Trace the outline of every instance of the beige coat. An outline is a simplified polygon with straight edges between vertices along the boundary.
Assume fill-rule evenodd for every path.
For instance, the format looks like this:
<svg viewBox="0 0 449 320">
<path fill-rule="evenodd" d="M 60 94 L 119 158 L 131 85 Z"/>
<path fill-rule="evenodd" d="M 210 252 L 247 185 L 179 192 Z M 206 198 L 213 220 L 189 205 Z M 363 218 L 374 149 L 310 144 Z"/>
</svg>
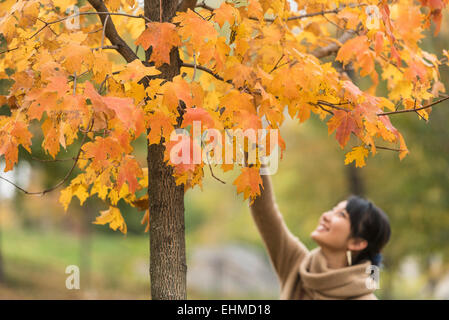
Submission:
<svg viewBox="0 0 449 320">
<path fill-rule="evenodd" d="M 310 252 L 302 242 L 289 231 L 277 207 L 268 176 L 262 176 L 264 187 L 261 194 L 250 207 L 253 218 L 261 235 L 273 266 L 277 274 L 281 288 L 280 299 L 287 300 L 301 299 L 306 300 L 331 299 L 378 299 L 373 293 L 374 289 L 369 289 L 365 283 L 368 276 L 365 269 L 370 265 L 369 261 L 359 264 L 338 269 L 329 269 L 319 246 Z"/>
</svg>

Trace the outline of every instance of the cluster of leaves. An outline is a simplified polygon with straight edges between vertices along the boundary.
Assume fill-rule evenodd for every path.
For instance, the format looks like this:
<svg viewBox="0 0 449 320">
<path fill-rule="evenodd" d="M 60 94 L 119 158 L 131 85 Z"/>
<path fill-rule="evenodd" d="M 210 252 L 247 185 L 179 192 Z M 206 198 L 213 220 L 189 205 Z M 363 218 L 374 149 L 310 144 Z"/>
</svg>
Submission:
<svg viewBox="0 0 449 320">
<path fill-rule="evenodd" d="M 105 0 L 108 13 L 102 12 L 105 24 L 127 32 L 136 46 L 153 50 L 148 62 L 137 57 L 124 62 L 119 53 L 122 48 L 109 39 L 91 1 L 81 7 L 76 17 L 69 17 L 65 10 L 78 2 L 74 0 L 6 0 L 0 3 L 0 33 L 4 39 L 0 57 L 0 79 L 13 80 L 8 94 L 0 97 L 0 103 L 9 105 L 10 115 L 0 116 L 0 156 L 5 156 L 7 172 L 18 162 L 18 149 L 20 145 L 30 152 L 33 134 L 40 128 L 43 134 L 42 147 L 54 160 L 60 151 L 82 138 L 82 145 L 74 164 L 83 170 L 61 193 L 60 200 L 66 210 L 74 195 L 83 203 L 87 197 L 95 194 L 111 206 L 95 221 L 126 233 L 126 224 L 116 204 L 121 199 L 133 206 L 147 208 L 147 198 L 136 199 L 135 192 L 148 187 L 147 171 L 135 158 L 131 143 L 145 133 L 149 144 L 165 143 L 165 161 L 174 167 L 176 182 L 185 186 L 185 190 L 201 184 L 205 163 L 174 164 L 170 160 L 170 153 L 176 142 L 170 141 L 170 134 L 177 128 L 189 128 L 194 121 L 201 121 L 203 130 L 210 128 L 218 129 L 226 139 L 229 129 L 279 129 L 284 120 L 284 109 L 302 124 L 314 113 L 327 123 L 329 135 L 335 131 L 338 144 L 344 149 L 353 135 L 358 143 L 346 155 L 345 164 L 355 161 L 357 166 L 363 166 L 369 153 L 375 154 L 378 139 L 396 145 L 401 160 L 408 152 L 404 139 L 390 121 L 389 115 L 399 111 L 415 111 L 421 119 L 427 120 L 431 109 L 425 106 L 444 90 L 437 71 L 444 59 L 419 48 L 419 42 L 432 20 L 438 33 L 442 12 L 449 0 L 393 1 L 360 1 L 294 0 L 298 10 L 294 11 L 287 0 L 250 0 L 246 3 L 223 2 L 217 9 L 204 5 L 177 14 L 171 22 L 149 21 L 134 0 Z M 258 164 L 244 168 L 234 183 L 245 198 L 253 198 L 260 193 L 261 182 Z M 346 74 L 321 58 L 334 53 L 344 66 L 351 65 L 360 75 L 372 78 L 372 86 L 364 91 L 355 85 Z M 170 61 L 170 51 L 178 49 L 182 60 L 181 74 L 168 81 L 159 77 L 159 68 Z M 388 84 L 388 97 L 375 96 L 380 76 Z M 79 28 L 68 28 L 66 21 L 79 18 Z M 201 142 L 189 139 L 189 148 L 204 148 Z M 225 172 L 233 169 L 235 164 L 217 165 Z M 253 141 L 242 151 L 262 147 Z M 285 145 L 279 132 L 278 144 L 283 152 Z M 368 6 L 379 14 L 371 17 Z M 238 162 L 238 152 L 234 152 L 234 163 Z M 184 108 L 180 122 L 180 104 Z M 148 222 L 148 210 L 143 220 Z"/>
</svg>

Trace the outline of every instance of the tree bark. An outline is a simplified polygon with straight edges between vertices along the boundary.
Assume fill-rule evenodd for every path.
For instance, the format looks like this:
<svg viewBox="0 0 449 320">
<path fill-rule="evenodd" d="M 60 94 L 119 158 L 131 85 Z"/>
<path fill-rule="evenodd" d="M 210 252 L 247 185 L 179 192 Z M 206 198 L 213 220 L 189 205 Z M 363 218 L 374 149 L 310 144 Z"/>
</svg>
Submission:
<svg viewBox="0 0 449 320">
<path fill-rule="evenodd" d="M 161 144 L 153 144 L 148 146 L 148 187 L 150 218 L 150 266 L 151 298 L 157 300 L 171 300 L 186 299 L 186 274 L 187 270 L 185 246 L 184 197 L 184 184 L 177 186 L 173 174 L 173 168 L 165 164 L 163 160 L 165 147 Z M 176 12 L 178 0 L 145 0 L 144 6 L 145 16 L 152 20 L 165 22 L 170 21 Z M 177 48 L 173 49 L 170 55 L 170 65 L 165 64 L 159 68 L 162 78 L 169 80 L 180 73 L 180 60 Z M 151 47 L 146 52 L 146 61 L 151 55 Z M 162 6 L 162 14 L 160 14 L 160 6 Z"/>
</svg>

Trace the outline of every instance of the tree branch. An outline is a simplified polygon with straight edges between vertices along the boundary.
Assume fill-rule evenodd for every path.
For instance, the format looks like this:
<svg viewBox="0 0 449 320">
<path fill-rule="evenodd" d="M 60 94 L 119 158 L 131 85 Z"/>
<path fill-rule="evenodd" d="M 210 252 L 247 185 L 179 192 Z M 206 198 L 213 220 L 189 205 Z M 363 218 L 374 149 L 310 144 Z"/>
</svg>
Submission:
<svg viewBox="0 0 449 320">
<path fill-rule="evenodd" d="M 319 59 L 320 59 L 330 55 L 335 52 L 339 50 L 340 46 L 340 45 L 336 43 L 332 43 L 325 47 L 321 47 L 314 50 L 310 53 Z M 352 36 L 357 32 L 353 30 L 346 30 L 343 34 L 338 40 L 338 42 L 342 44 L 352 38 Z"/>
<path fill-rule="evenodd" d="M 382 113 L 378 113 L 377 116 L 383 116 L 395 114 L 411 112 L 414 112 L 432 107 L 446 100 L 449 100 L 449 96 L 443 98 L 433 102 L 425 106 L 418 108 L 403 110 L 388 112 Z"/>
<path fill-rule="evenodd" d="M 203 66 L 195 64 L 188 63 L 182 62 L 181 65 L 181 67 L 185 67 L 190 68 L 197 69 L 201 70 L 210 74 L 218 80 L 227 82 L 228 83 L 232 83 L 232 81 L 230 80 L 225 81 L 221 76 L 215 73 L 211 70 Z"/>
<path fill-rule="evenodd" d="M 119 47 L 116 49 L 123 57 L 128 63 L 139 58 L 135 53 L 118 34 L 114 24 L 112 21 L 107 21 L 107 16 L 111 14 L 105 5 L 102 0 L 88 0 L 89 3 L 95 8 L 96 12 L 99 16 L 101 21 L 104 28 L 104 33 L 109 40 L 113 46 Z M 143 16 L 133 16 L 142 18 L 148 21 L 149 19 Z M 126 15 L 125 13 L 120 15 Z"/>
<path fill-rule="evenodd" d="M 301 19 L 313 17 L 322 15 L 323 16 L 329 14 L 337 14 L 341 11 L 346 8 L 354 8 L 366 6 L 369 4 L 349 4 L 335 9 L 329 10 L 323 10 L 319 12 L 308 13 L 295 16 L 287 17 L 286 21 L 300 20 Z M 210 11 L 216 10 L 217 8 L 212 7 L 202 2 L 195 6 L 198 8 L 203 8 Z M 274 22 L 276 18 L 264 18 L 264 21 L 269 22 Z M 255 17 L 250 17 L 249 19 L 258 21 L 259 19 Z"/>
<path fill-rule="evenodd" d="M 147 18 L 142 15 L 134 15 L 123 13 L 116 13 L 108 12 L 107 8 L 105 6 L 105 11 L 99 12 L 82 12 L 75 14 L 62 18 L 49 22 L 39 19 L 43 24 L 44 22 L 44 26 L 42 27 L 31 36 L 27 39 L 31 39 L 34 37 L 44 29 L 50 26 L 50 25 L 58 23 L 68 19 L 71 19 L 79 16 L 86 15 L 105 15 L 109 16 L 111 15 L 124 16 L 134 18 L 140 18 L 146 20 L 147 22 L 151 22 L 151 20 Z M 99 29 L 99 30 L 88 32 L 91 33 L 97 32 L 103 29 Z"/>
</svg>

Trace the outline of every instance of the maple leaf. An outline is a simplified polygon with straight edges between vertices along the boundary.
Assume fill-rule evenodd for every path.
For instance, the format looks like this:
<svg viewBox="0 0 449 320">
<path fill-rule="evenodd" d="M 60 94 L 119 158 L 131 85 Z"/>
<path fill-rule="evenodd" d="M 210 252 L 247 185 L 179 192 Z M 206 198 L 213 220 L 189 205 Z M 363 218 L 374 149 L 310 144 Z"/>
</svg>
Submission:
<svg viewBox="0 0 449 320">
<path fill-rule="evenodd" d="M 168 82 L 163 85 L 162 89 L 164 97 L 163 98 L 163 102 L 170 110 L 175 111 L 177 110 L 179 104 L 179 100 L 181 100 L 185 103 L 187 107 L 193 107 L 193 99 L 191 91 L 191 87 L 189 83 L 187 83 L 182 77 L 178 76 L 172 79 L 174 80 Z"/>
<path fill-rule="evenodd" d="M 44 140 L 42 144 L 46 152 L 47 152 L 54 158 L 55 158 L 60 149 L 60 143 L 63 133 L 60 129 L 60 126 L 49 118 L 47 118 L 42 125 L 42 130 L 44 134 Z"/>
<path fill-rule="evenodd" d="M 0 142 L 2 142 L 0 146 L 0 155 L 4 155 L 5 157 L 6 163 L 4 171 L 5 172 L 12 170 L 14 166 L 14 164 L 18 162 L 18 146 L 10 140 L 6 139 L 5 140 L 1 139 Z"/>
<path fill-rule="evenodd" d="M 83 71 L 82 67 L 91 68 L 94 63 L 94 58 L 91 49 L 87 46 L 71 43 L 69 43 L 61 49 L 60 54 L 64 59 L 63 65 L 71 75 L 72 74 L 76 73 L 80 75 Z"/>
<path fill-rule="evenodd" d="M 179 23 L 180 27 L 178 32 L 184 41 L 189 39 L 189 43 L 198 49 L 203 48 L 206 42 L 210 42 L 215 43 L 218 33 L 211 22 L 204 19 L 196 13 L 189 9 L 188 8 L 187 12 L 178 12 L 176 16 L 172 19 L 174 23 Z M 198 32 L 199 29 L 202 32 Z"/>
<path fill-rule="evenodd" d="M 129 156 L 126 156 L 125 160 L 121 162 L 119 169 L 117 181 L 118 189 L 121 189 L 123 183 L 127 182 L 128 184 L 130 193 L 134 193 L 140 186 L 137 180 L 138 178 L 142 177 L 143 173 L 142 170 L 137 161 Z"/>
<path fill-rule="evenodd" d="M 31 143 L 31 139 L 33 135 L 28 131 L 28 127 L 25 122 L 21 121 L 15 121 L 11 131 L 10 133 L 12 137 L 14 137 L 16 142 L 18 145 L 22 145 L 30 154 L 31 152 L 31 148 L 30 150 Z"/>
<path fill-rule="evenodd" d="M 356 167 L 362 167 L 366 165 L 365 160 L 366 157 L 368 156 L 369 152 L 364 146 L 360 146 L 352 148 L 352 151 L 347 153 L 346 155 L 345 162 L 346 165 L 350 163 L 355 161 Z"/>
<path fill-rule="evenodd" d="M 116 77 L 120 80 L 125 82 L 128 81 L 138 81 L 145 76 L 157 75 L 161 72 L 154 67 L 147 67 L 138 59 L 136 59 L 131 62 L 127 64 L 121 69 Z"/>
<path fill-rule="evenodd" d="M 103 97 L 102 99 L 108 107 L 114 111 L 118 118 L 123 124 L 127 129 L 133 129 L 136 133 L 138 137 L 143 131 L 143 112 L 140 108 L 136 108 L 133 103 L 133 99 L 129 98 Z"/>
<path fill-rule="evenodd" d="M 147 27 L 135 42 L 136 45 L 141 45 L 146 51 L 151 45 L 152 49 L 150 60 L 155 62 L 155 65 L 158 67 L 165 63 L 170 64 L 170 52 L 173 47 L 181 46 L 181 41 L 179 36 L 177 33 L 175 24 L 164 22 L 163 23 L 157 22 L 151 22 L 147 23 Z"/>
<path fill-rule="evenodd" d="M 218 26 L 223 27 L 224 23 L 228 22 L 230 26 L 231 26 L 236 23 L 240 22 L 240 15 L 238 10 L 231 5 L 225 2 L 223 2 L 217 10 L 216 8 L 213 12 L 215 16 L 215 21 L 220 25 Z"/>
<path fill-rule="evenodd" d="M 95 221 L 92 223 L 96 224 L 100 224 L 103 225 L 109 223 L 109 227 L 114 230 L 115 230 L 119 229 L 122 233 L 126 234 L 127 232 L 127 227 L 122 215 L 121 216 L 120 210 L 116 207 L 110 206 L 108 210 L 100 211 L 101 215 L 97 217 Z"/>
<path fill-rule="evenodd" d="M 351 60 L 354 55 L 358 56 L 369 50 L 369 44 L 367 36 L 363 35 L 362 36 L 358 36 L 345 42 L 340 48 L 337 53 L 336 60 L 342 61 L 344 66 Z"/>
<path fill-rule="evenodd" d="M 341 110 L 336 110 L 333 117 L 328 121 L 328 134 L 330 135 L 336 129 L 336 138 L 339 143 L 342 150 L 349 140 L 351 132 L 358 133 L 358 127 L 356 122 L 350 112 L 345 111 Z"/>
<path fill-rule="evenodd" d="M 242 192 L 244 193 L 244 199 L 247 199 L 249 197 L 254 198 L 260 194 L 260 189 L 259 185 L 263 185 L 263 183 L 259 171 L 258 167 L 245 167 L 241 169 L 241 174 L 234 180 L 233 184 L 236 185 L 238 194 Z"/>
<path fill-rule="evenodd" d="M 118 157 L 120 153 L 121 149 L 119 144 L 111 137 L 106 137 L 96 136 L 94 142 L 89 142 L 83 145 L 82 149 L 84 152 L 86 158 L 92 158 L 92 163 L 91 165 L 94 170 L 99 170 L 109 165 L 109 159 L 114 159 Z"/>
<path fill-rule="evenodd" d="M 202 126 L 204 126 L 208 128 L 214 128 L 214 121 L 210 114 L 205 110 L 202 108 L 195 107 L 197 108 L 187 108 L 186 111 L 183 116 L 183 122 L 181 127 L 184 128 L 188 126 L 193 124 L 193 121 L 198 121 L 200 122 Z"/>
<path fill-rule="evenodd" d="M 149 144 L 158 144 L 161 140 L 163 137 L 165 141 L 169 141 L 169 137 L 174 129 L 174 125 L 176 124 L 176 120 L 171 117 L 161 110 L 157 110 L 152 114 L 148 115 L 148 119 L 150 124 L 150 131 L 147 137 L 149 141 Z"/>
</svg>

